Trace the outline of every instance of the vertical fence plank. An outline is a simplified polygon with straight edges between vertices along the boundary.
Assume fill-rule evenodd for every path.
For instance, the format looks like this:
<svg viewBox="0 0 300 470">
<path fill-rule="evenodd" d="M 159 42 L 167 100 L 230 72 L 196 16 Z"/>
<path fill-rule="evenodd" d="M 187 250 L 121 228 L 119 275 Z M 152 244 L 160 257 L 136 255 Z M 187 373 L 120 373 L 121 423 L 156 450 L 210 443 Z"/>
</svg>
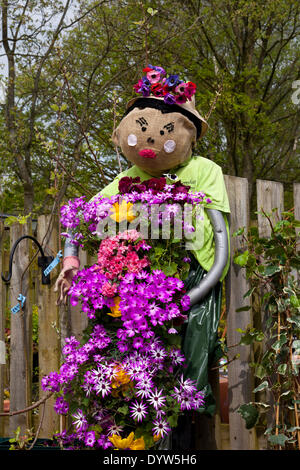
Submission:
<svg viewBox="0 0 300 470">
<path fill-rule="evenodd" d="M 4 391 L 4 387 L 5 359 L 5 309 L 4 298 L 3 294 L 5 290 L 4 284 L 0 280 L 0 292 L 1 296 L 0 301 L 0 411 L 4 410 L 3 409 Z M 2 262 L 4 255 L 3 251 L 4 229 L 4 224 L 0 219 L 0 275 L 3 270 L 3 262 Z M 4 420 L 0 418 L 0 435 L 3 435 L 4 431 Z"/>
<path fill-rule="evenodd" d="M 272 212 L 272 209 L 277 209 L 272 218 L 274 222 L 278 221 L 281 217 L 281 214 L 284 209 L 284 191 L 283 184 L 278 182 L 262 180 L 257 180 L 257 209 L 259 213 L 263 208 L 266 213 Z M 270 226 L 268 222 L 264 216 L 258 213 L 258 225 L 259 235 L 262 237 L 266 237 L 270 236 L 271 230 Z"/>
<path fill-rule="evenodd" d="M 300 183 L 294 183 L 293 187 L 294 201 L 295 218 L 298 220 L 300 220 Z M 300 229 L 298 229 L 298 233 L 299 231 Z"/>
<path fill-rule="evenodd" d="M 299 220 L 300 222 L 300 183 L 294 183 L 293 187 L 294 205 L 294 213 L 296 220 Z M 300 236 L 300 228 L 296 228 L 296 232 L 298 237 Z M 298 280 L 300 281 L 300 272 L 298 271 L 296 275 L 297 275 Z"/>
<path fill-rule="evenodd" d="M 284 188 L 282 183 L 271 181 L 257 180 L 257 209 L 259 213 L 263 209 L 265 213 L 272 213 L 272 209 L 278 209 L 272 214 L 271 219 L 272 223 L 276 223 L 281 218 L 281 214 L 284 209 Z M 271 237 L 271 227 L 269 222 L 266 217 L 258 213 L 258 232 L 260 237 Z M 271 426 L 274 421 L 273 396 L 269 391 L 265 392 L 259 392 L 258 396 L 263 398 L 258 400 L 261 401 L 266 400 L 271 406 L 270 411 L 266 414 L 268 426 Z M 265 334 L 267 330 L 266 324 L 268 316 L 265 311 L 261 311 L 261 329 Z M 269 345 L 265 339 L 262 343 L 263 352 Z M 267 291 L 262 289 L 261 296 Z"/>
<path fill-rule="evenodd" d="M 253 377 L 249 366 L 250 358 L 250 346 L 237 346 L 229 350 L 229 360 L 239 353 L 240 357 L 228 365 L 229 420 L 230 442 L 230 446 L 231 450 L 246 450 L 255 448 L 255 430 L 246 430 L 245 423 L 241 416 L 237 411 L 240 405 L 251 401 L 251 392 L 253 388 Z M 241 248 L 240 237 L 231 238 L 231 267 L 226 279 L 227 328 L 227 343 L 229 347 L 239 343 L 241 334 L 236 331 L 238 328 L 245 329 L 252 321 L 251 311 L 236 312 L 236 309 L 246 306 L 250 300 L 242 298 L 249 288 L 249 286 L 245 276 L 245 271 L 238 266 L 233 264 L 233 257 L 236 250 Z M 230 235 L 239 228 L 245 226 L 247 231 L 249 224 L 249 208 L 248 183 L 247 179 L 229 176 L 225 176 L 225 182 L 227 189 L 231 211 L 230 220 Z"/>
<path fill-rule="evenodd" d="M 38 297 L 39 321 L 39 371 L 40 379 L 51 372 L 59 370 L 60 354 L 60 342 L 57 330 L 59 326 L 58 308 L 56 304 L 56 295 L 54 292 L 54 285 L 59 267 L 58 265 L 50 274 L 51 281 L 51 285 L 42 285 L 39 276 Z M 50 216 L 43 215 L 38 218 L 37 235 L 38 242 L 47 241 L 43 245 L 46 255 L 51 255 L 55 257 L 58 251 L 58 225 L 57 220 L 52 221 Z M 52 396 L 45 404 L 44 418 L 41 428 L 40 437 L 52 437 L 54 432 L 59 429 L 59 419 L 53 408 L 55 400 Z M 40 397 L 44 396 L 45 392 L 40 389 Z"/>
<path fill-rule="evenodd" d="M 18 296 L 21 294 L 26 297 L 24 307 L 15 314 L 11 313 L 10 320 L 11 333 L 10 346 L 10 411 L 22 410 L 31 404 L 31 388 L 32 350 L 31 346 L 32 342 L 32 332 L 30 327 L 31 321 L 31 314 L 29 302 L 27 298 L 29 291 L 29 275 L 28 271 L 29 257 L 28 241 L 25 239 L 20 242 L 15 252 L 12 267 L 12 276 L 10 284 L 10 308 L 18 304 Z M 23 434 L 31 424 L 31 417 L 30 413 L 24 413 L 10 417 L 10 435 L 13 436 L 13 432 L 19 425 Z M 28 234 L 29 230 L 29 224 L 22 225 L 18 224 L 14 224 L 11 228 L 10 233 L 11 247 L 22 236 Z"/>
</svg>

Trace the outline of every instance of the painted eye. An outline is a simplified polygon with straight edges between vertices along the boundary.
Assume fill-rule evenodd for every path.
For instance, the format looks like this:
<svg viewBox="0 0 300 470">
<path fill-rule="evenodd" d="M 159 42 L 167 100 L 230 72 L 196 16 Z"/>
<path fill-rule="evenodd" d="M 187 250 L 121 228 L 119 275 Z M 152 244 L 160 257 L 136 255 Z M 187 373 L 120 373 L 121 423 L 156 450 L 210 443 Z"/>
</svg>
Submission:
<svg viewBox="0 0 300 470">
<path fill-rule="evenodd" d="M 141 129 L 144 133 L 147 129 L 146 127 L 142 127 Z"/>
<path fill-rule="evenodd" d="M 129 135 L 128 136 L 128 145 L 131 146 L 135 146 L 137 143 L 137 139 L 136 135 L 132 134 L 131 134 Z"/>
<path fill-rule="evenodd" d="M 164 135 L 164 131 L 162 129 L 160 132 L 160 135 Z"/>
<path fill-rule="evenodd" d="M 176 146 L 176 142 L 173 140 L 167 140 L 164 144 L 164 149 L 166 153 L 171 153 L 175 150 Z"/>
</svg>

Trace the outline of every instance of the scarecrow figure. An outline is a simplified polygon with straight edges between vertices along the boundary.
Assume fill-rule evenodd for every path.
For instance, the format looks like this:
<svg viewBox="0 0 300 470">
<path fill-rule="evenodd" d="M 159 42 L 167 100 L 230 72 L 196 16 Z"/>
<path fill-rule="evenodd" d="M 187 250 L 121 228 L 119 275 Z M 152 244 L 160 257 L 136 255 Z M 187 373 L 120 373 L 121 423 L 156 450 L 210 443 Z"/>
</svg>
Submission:
<svg viewBox="0 0 300 470">
<path fill-rule="evenodd" d="M 129 169 L 119 174 L 112 183 L 105 187 L 100 193 L 107 198 L 118 193 L 118 181 L 125 176 L 140 178 L 141 182 L 150 178 L 164 176 L 172 182 L 180 181 L 194 192 L 203 191 L 210 200 L 204 210 L 202 248 L 189 251 L 190 263 L 190 271 L 184 285 L 191 302 L 191 307 L 182 340 L 182 347 L 186 360 L 185 376 L 196 381 L 198 389 L 205 391 L 205 413 L 212 416 L 215 411 L 215 402 L 208 379 L 208 371 L 212 364 L 219 358 L 220 346 L 217 335 L 221 306 L 222 284 L 229 267 L 229 230 L 227 216 L 230 212 L 229 204 L 221 168 L 211 160 L 193 155 L 193 148 L 197 140 L 203 138 L 208 128 L 207 121 L 196 111 L 194 96 L 197 87 L 191 82 L 184 83 L 176 74 L 167 77 L 163 68 L 149 65 L 144 71 L 145 75 L 134 87 L 136 93 L 140 95 L 131 100 L 119 125 L 113 134 L 112 141 L 121 148 L 123 155 L 134 165 Z M 79 269 L 78 248 L 68 239 L 65 245 L 63 267 L 54 289 L 59 292 L 58 302 L 65 301 L 74 276 Z M 177 439 L 174 448 L 184 448 Z"/>
</svg>

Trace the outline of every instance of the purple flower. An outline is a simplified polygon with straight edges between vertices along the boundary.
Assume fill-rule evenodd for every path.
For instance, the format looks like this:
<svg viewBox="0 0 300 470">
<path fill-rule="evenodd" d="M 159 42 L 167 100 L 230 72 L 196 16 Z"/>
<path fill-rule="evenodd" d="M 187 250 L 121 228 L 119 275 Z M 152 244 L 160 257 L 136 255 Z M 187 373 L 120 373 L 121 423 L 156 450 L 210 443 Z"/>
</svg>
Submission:
<svg viewBox="0 0 300 470">
<path fill-rule="evenodd" d="M 93 447 L 95 443 L 96 439 L 95 438 L 95 433 L 94 431 L 90 431 L 86 433 L 85 438 L 85 442 L 86 446 Z"/>
<path fill-rule="evenodd" d="M 166 398 L 163 396 L 162 395 L 163 390 L 161 388 L 158 392 L 158 390 L 156 387 L 155 390 L 150 393 L 150 397 L 146 400 L 156 409 L 154 410 L 157 410 L 163 406 L 164 406 Z"/>
<path fill-rule="evenodd" d="M 164 96 L 164 102 L 167 104 L 172 105 L 176 103 L 176 99 L 175 98 L 172 94 L 168 93 Z"/>
<path fill-rule="evenodd" d="M 177 75 L 169 75 L 166 79 L 164 85 L 170 88 L 176 87 L 180 82 L 179 76 Z"/>
<path fill-rule="evenodd" d="M 153 426 L 152 430 L 155 435 L 159 435 L 162 437 L 164 437 L 164 435 L 167 435 L 171 429 L 167 421 L 166 420 L 158 419 L 156 420 L 153 421 L 154 428 Z"/>
<path fill-rule="evenodd" d="M 64 415 L 68 413 L 69 409 L 69 404 L 62 398 L 64 397 L 58 397 L 54 406 L 55 412 L 58 414 Z"/>
<path fill-rule="evenodd" d="M 130 413 L 133 418 L 139 422 L 143 420 L 147 414 L 147 405 L 146 405 L 142 402 L 138 402 L 136 401 L 130 408 Z"/>
<path fill-rule="evenodd" d="M 87 428 L 88 423 L 87 422 L 86 418 L 82 410 L 78 408 L 77 412 L 72 415 L 75 420 L 73 423 L 76 427 L 77 431 L 85 431 Z"/>
</svg>

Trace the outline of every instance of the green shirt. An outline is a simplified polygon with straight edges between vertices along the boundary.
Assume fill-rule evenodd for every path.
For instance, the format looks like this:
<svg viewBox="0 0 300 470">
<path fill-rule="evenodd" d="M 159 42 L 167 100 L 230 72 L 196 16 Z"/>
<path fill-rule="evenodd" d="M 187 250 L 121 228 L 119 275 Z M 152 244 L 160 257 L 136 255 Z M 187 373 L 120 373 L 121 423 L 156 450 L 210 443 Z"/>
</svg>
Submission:
<svg viewBox="0 0 300 470">
<path fill-rule="evenodd" d="M 189 191 L 194 192 L 202 191 L 212 202 L 203 205 L 210 209 L 216 209 L 225 213 L 230 213 L 229 203 L 221 167 L 206 158 L 193 156 L 187 161 L 175 168 L 168 171 L 168 173 L 176 174 L 178 178 L 182 183 L 191 187 Z M 198 250 L 192 251 L 199 263 L 206 271 L 210 270 L 214 261 L 214 247 L 215 249 L 213 229 L 206 211 L 204 209 L 204 242 L 202 248 Z M 135 165 L 128 170 L 121 172 L 115 179 L 100 192 L 103 196 L 108 197 L 118 194 L 118 182 L 123 176 L 135 177 L 139 176 L 142 182 L 153 177 Z M 228 261 L 220 280 L 223 280 L 227 273 L 230 262 L 230 258 L 228 255 Z M 229 225 L 226 215 L 224 215 L 229 241 Z"/>
</svg>

